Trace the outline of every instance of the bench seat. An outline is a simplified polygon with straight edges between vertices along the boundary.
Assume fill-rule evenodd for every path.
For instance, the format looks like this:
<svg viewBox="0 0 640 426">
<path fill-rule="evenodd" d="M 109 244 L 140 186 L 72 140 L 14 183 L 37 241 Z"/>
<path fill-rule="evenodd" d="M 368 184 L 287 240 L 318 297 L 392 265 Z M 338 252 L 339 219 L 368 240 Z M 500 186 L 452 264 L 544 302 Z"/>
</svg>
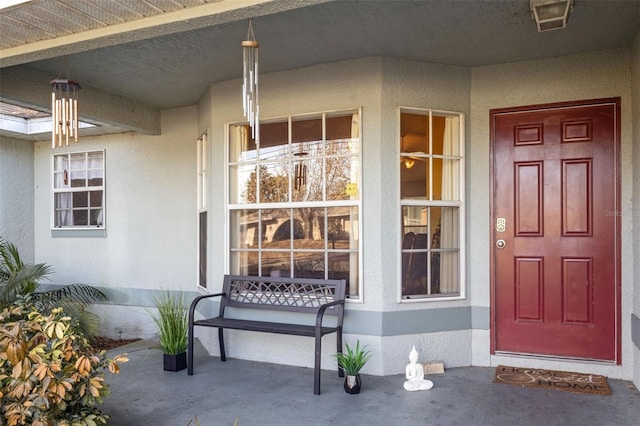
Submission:
<svg viewBox="0 0 640 426">
<path fill-rule="evenodd" d="M 237 319 L 218 317 L 194 321 L 194 326 L 202 326 L 251 331 L 302 336 L 315 337 L 316 333 L 316 327 L 311 325 L 306 325 L 276 322 L 266 322 L 251 320 Z M 337 331 L 337 327 L 321 327 L 321 335 L 331 334 Z"/>
</svg>

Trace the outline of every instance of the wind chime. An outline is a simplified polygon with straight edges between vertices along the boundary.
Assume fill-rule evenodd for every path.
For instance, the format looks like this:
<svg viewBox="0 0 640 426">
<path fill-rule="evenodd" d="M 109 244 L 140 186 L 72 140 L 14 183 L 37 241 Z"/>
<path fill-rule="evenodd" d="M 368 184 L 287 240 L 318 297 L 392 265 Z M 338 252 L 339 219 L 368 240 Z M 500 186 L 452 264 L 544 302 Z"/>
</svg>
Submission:
<svg viewBox="0 0 640 426">
<path fill-rule="evenodd" d="M 78 92 L 81 88 L 79 84 L 73 81 L 68 78 L 64 79 L 60 77 L 50 81 L 52 88 L 52 104 L 51 108 L 52 112 L 52 148 L 60 147 L 64 144 L 69 146 L 69 139 L 72 138 L 76 141 L 78 140 L 78 129 L 79 125 L 78 114 Z M 65 69 L 66 67 L 66 57 L 65 59 Z"/>
<path fill-rule="evenodd" d="M 307 167 L 304 161 L 304 158 L 308 153 L 302 150 L 302 146 L 299 151 L 293 155 L 302 159 L 296 162 L 294 166 L 294 189 L 299 190 L 303 189 L 306 185 L 307 179 Z"/>
<path fill-rule="evenodd" d="M 258 53 L 259 43 L 256 41 L 252 26 L 252 22 L 250 18 L 248 31 L 246 39 L 242 42 L 243 54 L 243 107 L 244 115 L 247 119 L 252 130 L 251 134 L 253 139 L 257 142 L 259 141 L 259 116 L 258 93 Z"/>
</svg>

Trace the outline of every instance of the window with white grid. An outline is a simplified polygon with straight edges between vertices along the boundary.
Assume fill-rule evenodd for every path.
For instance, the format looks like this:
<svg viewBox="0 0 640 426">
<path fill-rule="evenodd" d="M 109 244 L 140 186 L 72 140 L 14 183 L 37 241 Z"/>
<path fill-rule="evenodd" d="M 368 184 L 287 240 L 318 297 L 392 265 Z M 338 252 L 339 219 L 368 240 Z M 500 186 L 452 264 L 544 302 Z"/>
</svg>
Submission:
<svg viewBox="0 0 640 426">
<path fill-rule="evenodd" d="M 52 155 L 52 193 L 53 197 L 52 206 L 52 225 L 54 229 L 92 229 L 105 227 L 105 150 L 59 154 Z"/>
</svg>

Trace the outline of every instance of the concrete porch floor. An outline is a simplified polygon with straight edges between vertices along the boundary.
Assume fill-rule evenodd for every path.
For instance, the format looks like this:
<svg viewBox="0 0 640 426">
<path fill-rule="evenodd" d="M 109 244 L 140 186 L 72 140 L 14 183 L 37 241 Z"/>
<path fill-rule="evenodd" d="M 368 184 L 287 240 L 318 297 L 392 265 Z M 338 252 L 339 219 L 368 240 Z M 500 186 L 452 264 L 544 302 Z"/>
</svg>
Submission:
<svg viewBox="0 0 640 426">
<path fill-rule="evenodd" d="M 120 375 L 105 374 L 112 393 L 100 408 L 111 417 L 109 425 L 162 426 L 231 426 L 237 418 L 237 426 L 258 425 L 478 425 L 602 425 L 640 425 L 640 393 L 630 382 L 608 379 L 613 395 L 603 396 L 493 384 L 494 368 L 470 367 L 447 369 L 444 374 L 427 376 L 435 385 L 430 391 L 408 392 L 403 389 L 403 374 L 384 377 L 363 375 L 363 388 L 359 395 L 350 395 L 345 392 L 336 371 L 322 371 L 321 395 L 313 395 L 313 369 L 230 359 L 223 363 L 216 357 L 210 357 L 200 344 L 196 343 L 194 376 L 188 376 L 186 370 L 179 372 L 164 372 L 162 365 L 162 354 L 151 341 L 142 341 L 111 350 L 109 354 L 128 353 L 130 361 L 122 365 Z"/>
</svg>

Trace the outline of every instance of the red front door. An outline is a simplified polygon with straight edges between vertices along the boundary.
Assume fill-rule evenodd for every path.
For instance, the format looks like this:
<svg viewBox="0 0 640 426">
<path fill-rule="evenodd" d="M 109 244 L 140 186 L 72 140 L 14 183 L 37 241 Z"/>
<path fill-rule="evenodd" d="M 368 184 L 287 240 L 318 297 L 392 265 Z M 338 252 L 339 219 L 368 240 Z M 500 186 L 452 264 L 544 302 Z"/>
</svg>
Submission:
<svg viewBox="0 0 640 426">
<path fill-rule="evenodd" d="M 618 164 L 620 103 L 618 98 L 612 99 L 491 111 L 492 186 L 492 351 L 548 355 L 564 357 L 619 361 L 619 211 Z"/>
</svg>

